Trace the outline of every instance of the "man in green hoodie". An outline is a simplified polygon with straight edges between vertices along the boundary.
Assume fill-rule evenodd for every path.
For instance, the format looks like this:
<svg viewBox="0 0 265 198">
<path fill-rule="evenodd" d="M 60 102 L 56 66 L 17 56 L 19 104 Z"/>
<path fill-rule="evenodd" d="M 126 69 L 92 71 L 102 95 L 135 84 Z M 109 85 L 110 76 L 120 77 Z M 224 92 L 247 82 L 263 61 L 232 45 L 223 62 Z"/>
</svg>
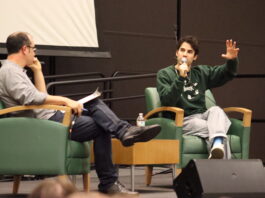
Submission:
<svg viewBox="0 0 265 198">
<path fill-rule="evenodd" d="M 226 63 L 224 65 L 216 66 L 198 65 L 200 66 L 191 66 L 193 62 L 198 58 L 199 49 L 198 44 L 198 40 L 193 36 L 185 36 L 178 41 L 176 53 L 177 63 L 176 65 L 172 65 L 160 70 L 157 75 L 157 89 L 163 106 L 176 106 L 184 109 L 184 116 L 183 134 L 198 136 L 203 138 L 207 141 L 209 149 L 209 158 L 212 159 L 231 159 L 231 153 L 226 134 L 231 124 L 230 121 L 224 112 L 220 107 L 216 106 L 207 109 L 205 103 L 205 90 L 221 86 L 235 77 L 237 69 L 239 48 L 236 47 L 236 42 L 231 40 L 226 40 L 226 53 L 221 56 L 226 59 Z M 166 117 L 173 117 L 169 114 L 165 114 Z"/>
</svg>

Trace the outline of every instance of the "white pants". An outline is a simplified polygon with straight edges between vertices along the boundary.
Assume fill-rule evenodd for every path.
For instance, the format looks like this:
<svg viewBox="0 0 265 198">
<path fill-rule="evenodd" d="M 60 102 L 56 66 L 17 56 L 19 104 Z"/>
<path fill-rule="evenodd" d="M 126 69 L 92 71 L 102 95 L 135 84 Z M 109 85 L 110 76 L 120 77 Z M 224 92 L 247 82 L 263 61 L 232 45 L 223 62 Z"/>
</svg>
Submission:
<svg viewBox="0 0 265 198">
<path fill-rule="evenodd" d="M 231 158 L 231 152 L 229 143 L 226 135 L 231 123 L 224 111 L 219 107 L 218 106 L 214 106 L 210 108 L 205 112 L 200 114 L 195 114 L 184 118 L 183 131 L 184 135 L 191 135 L 198 136 L 205 139 L 207 143 L 208 147 L 209 152 L 214 138 L 219 136 L 224 137 L 225 153 L 225 154 L 224 158 L 229 159 Z"/>
</svg>

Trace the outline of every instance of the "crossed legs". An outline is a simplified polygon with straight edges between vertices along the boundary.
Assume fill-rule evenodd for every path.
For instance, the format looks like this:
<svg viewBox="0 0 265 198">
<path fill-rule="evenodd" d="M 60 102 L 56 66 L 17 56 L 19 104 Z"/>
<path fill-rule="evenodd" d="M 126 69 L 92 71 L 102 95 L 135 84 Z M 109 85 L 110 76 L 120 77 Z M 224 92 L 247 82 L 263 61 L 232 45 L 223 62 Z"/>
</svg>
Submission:
<svg viewBox="0 0 265 198">
<path fill-rule="evenodd" d="M 211 152 L 211 148 L 214 143 L 214 140 L 220 137 L 224 140 L 223 141 L 225 149 L 224 158 L 229 159 L 231 158 L 231 155 L 230 146 L 227 139 L 227 135 L 226 135 L 231 124 L 230 120 L 228 118 L 224 112 L 220 107 L 216 106 L 209 108 L 206 112 L 205 112 L 201 114 L 195 114 L 184 118 L 183 131 L 184 134 L 189 135 L 199 136 L 200 137 L 206 139 L 209 151 L 209 153 Z"/>
</svg>

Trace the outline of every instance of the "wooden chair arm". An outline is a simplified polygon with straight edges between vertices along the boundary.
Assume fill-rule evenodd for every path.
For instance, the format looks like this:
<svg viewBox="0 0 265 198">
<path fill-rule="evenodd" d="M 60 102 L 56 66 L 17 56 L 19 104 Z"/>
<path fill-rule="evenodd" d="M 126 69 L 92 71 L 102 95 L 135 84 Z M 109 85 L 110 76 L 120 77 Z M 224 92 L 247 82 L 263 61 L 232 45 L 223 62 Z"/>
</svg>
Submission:
<svg viewBox="0 0 265 198">
<path fill-rule="evenodd" d="M 65 111 L 65 112 L 62 124 L 65 126 L 69 127 L 71 122 L 71 118 L 72 112 L 70 107 L 55 105 L 29 105 L 27 106 L 16 106 L 7 108 L 0 110 L 0 115 L 1 115 L 13 112 L 26 110 L 41 109 L 45 109 L 58 110 Z"/>
<path fill-rule="evenodd" d="M 235 112 L 242 113 L 243 115 L 243 126 L 246 127 L 250 127 L 251 125 L 252 111 L 248 109 L 240 107 L 226 107 L 228 108 L 224 108 L 224 110 L 226 113 L 231 112 Z"/>
<path fill-rule="evenodd" d="M 184 110 L 180 108 L 174 107 L 161 107 L 154 109 L 146 114 L 144 117 L 146 119 L 147 119 L 151 116 L 157 113 L 165 111 L 169 111 L 174 113 L 176 114 L 175 119 L 176 126 L 181 127 L 183 126 L 184 112 Z"/>
</svg>

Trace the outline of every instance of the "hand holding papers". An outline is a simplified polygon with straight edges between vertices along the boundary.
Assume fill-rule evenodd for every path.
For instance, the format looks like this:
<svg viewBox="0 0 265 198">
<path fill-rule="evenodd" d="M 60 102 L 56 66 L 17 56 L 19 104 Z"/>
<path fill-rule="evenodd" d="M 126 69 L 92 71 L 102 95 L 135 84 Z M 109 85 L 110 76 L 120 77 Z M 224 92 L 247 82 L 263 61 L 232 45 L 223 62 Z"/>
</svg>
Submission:
<svg viewBox="0 0 265 198">
<path fill-rule="evenodd" d="M 98 87 L 94 92 L 94 93 L 91 94 L 77 101 L 80 103 L 84 104 L 94 99 L 99 97 L 100 95 L 101 97 L 101 93 L 102 92 L 98 91 Z"/>
</svg>

